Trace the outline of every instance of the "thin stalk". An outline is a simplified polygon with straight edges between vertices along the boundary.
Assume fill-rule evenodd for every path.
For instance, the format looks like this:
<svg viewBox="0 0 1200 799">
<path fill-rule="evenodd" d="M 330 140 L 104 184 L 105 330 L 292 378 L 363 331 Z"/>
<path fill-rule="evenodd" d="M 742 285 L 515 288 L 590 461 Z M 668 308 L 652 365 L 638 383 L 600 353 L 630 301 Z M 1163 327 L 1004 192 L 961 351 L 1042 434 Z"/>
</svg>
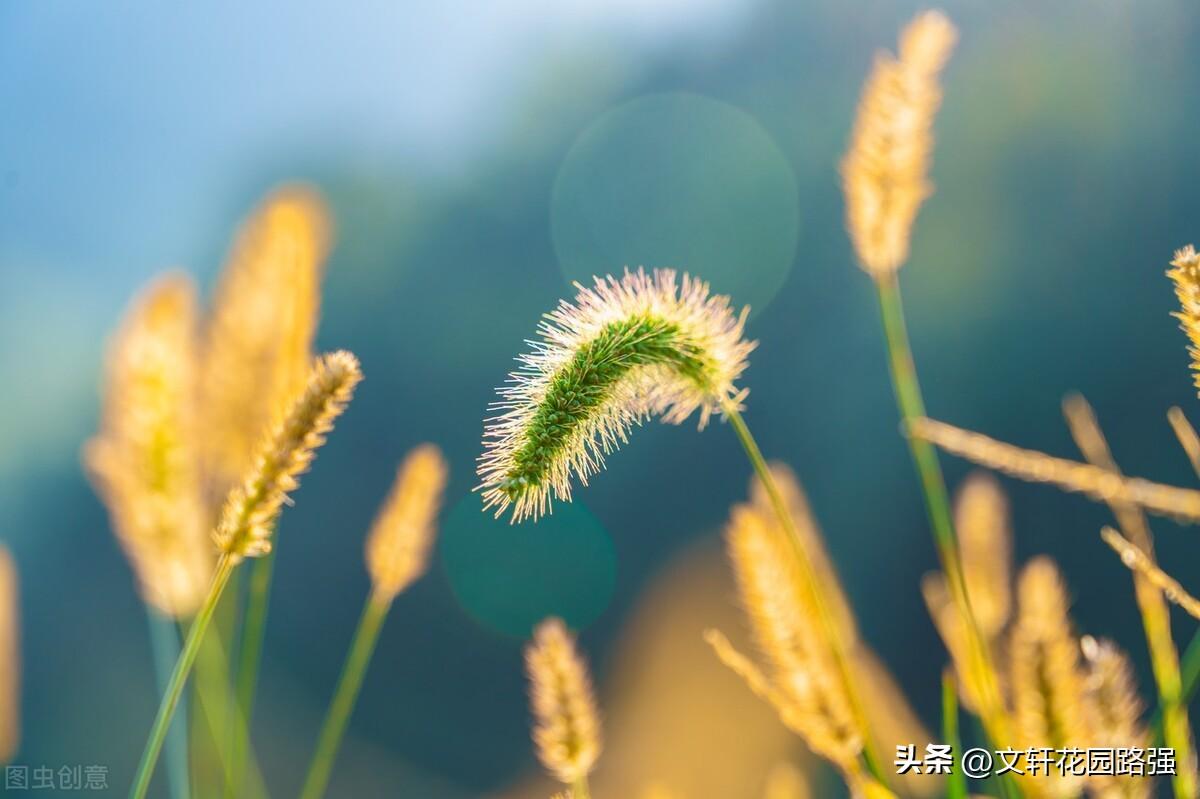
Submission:
<svg viewBox="0 0 1200 799">
<path fill-rule="evenodd" d="M 269 605 L 270 588 L 273 575 L 275 555 L 274 551 L 256 560 L 251 569 L 247 606 L 239 648 L 235 693 L 236 700 L 235 712 L 231 715 L 234 724 L 230 735 L 231 767 L 225 788 L 226 799 L 237 796 L 242 784 L 247 746 L 252 719 Z"/>
<path fill-rule="evenodd" d="M 943 673 L 942 682 L 942 737 L 944 742 L 951 746 L 951 752 L 959 755 L 963 752 L 959 727 L 957 696 L 957 686 L 953 673 L 948 670 Z M 947 799 L 965 799 L 968 795 L 966 777 L 961 767 L 956 769 L 952 768 L 947 779 Z"/>
<path fill-rule="evenodd" d="M 754 438 L 737 408 L 731 402 L 724 402 L 723 409 L 760 481 L 767 493 L 774 511 L 793 545 L 807 588 L 807 592 L 828 640 L 853 714 L 860 729 L 865 732 L 863 755 L 867 769 L 881 783 L 887 786 L 887 780 L 873 742 L 865 710 L 854 681 L 850 655 L 842 631 L 833 620 L 819 589 L 818 573 L 806 549 L 780 491 Z"/>
<path fill-rule="evenodd" d="M 1007 720 L 1000 698 L 999 685 L 989 648 L 984 640 L 971 607 L 962 568 L 957 539 L 953 526 L 949 497 L 936 452 L 931 444 L 913 436 L 907 436 L 910 452 L 919 477 L 940 561 L 956 605 L 965 622 L 970 656 L 981 680 L 981 715 L 988 734 L 994 744 L 1005 747 L 1010 739 Z M 899 412 L 904 424 L 925 416 L 925 408 L 905 323 L 898 283 L 894 274 L 875 277 L 889 360 L 890 372 Z"/>
<path fill-rule="evenodd" d="M 186 702 L 179 712 L 179 717 L 170 725 L 165 746 L 170 795 L 176 799 L 187 799 L 189 793 L 188 744 Z M 147 615 L 158 689 L 161 693 L 166 690 L 172 667 L 178 658 L 180 649 L 180 638 L 174 623 L 147 606 Z"/>
<path fill-rule="evenodd" d="M 222 556 L 218 561 L 209 593 L 191 625 L 182 649 L 165 691 L 130 791 L 130 799 L 144 799 L 148 790 L 154 768 L 164 743 L 171 721 L 204 636 L 223 591 L 235 566 L 227 556 Z"/>
<path fill-rule="evenodd" d="M 1181 703 L 1184 707 L 1188 706 L 1195 697 L 1200 686 L 1200 630 L 1193 635 L 1181 659 L 1181 678 L 1182 682 Z M 1163 743 L 1162 708 L 1155 711 L 1151 722 L 1153 733 L 1153 747 L 1161 747 Z"/>
<path fill-rule="evenodd" d="M 572 787 L 572 799 L 591 799 L 589 782 L 586 774 L 579 777 L 574 783 Z"/>
<path fill-rule="evenodd" d="M 324 795 L 342 738 L 355 704 L 382 625 L 390 608 L 391 600 L 372 591 L 365 604 L 333 697 L 319 736 L 317 746 L 300 795 L 301 799 L 319 799 Z"/>
</svg>

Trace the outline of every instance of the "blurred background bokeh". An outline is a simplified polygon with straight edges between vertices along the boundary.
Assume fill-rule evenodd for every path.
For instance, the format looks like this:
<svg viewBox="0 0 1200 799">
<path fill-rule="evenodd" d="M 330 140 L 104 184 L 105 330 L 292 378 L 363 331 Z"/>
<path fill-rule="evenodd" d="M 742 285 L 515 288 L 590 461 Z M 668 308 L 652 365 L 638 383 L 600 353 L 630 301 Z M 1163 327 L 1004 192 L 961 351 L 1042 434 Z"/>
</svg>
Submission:
<svg viewBox="0 0 1200 799">
<path fill-rule="evenodd" d="M 512 0 L 508 2 L 84 4 L 26 1 L 0 4 L 0 531 L 23 573 L 24 725 L 20 764 L 107 763 L 118 794 L 130 779 L 157 701 L 146 623 L 129 569 L 79 465 L 79 446 L 96 427 L 103 342 L 137 288 L 161 269 L 182 265 L 210 289 L 240 220 L 281 180 L 303 179 L 325 194 L 336 222 L 317 348 L 348 348 L 361 356 L 367 380 L 282 521 L 255 739 L 268 782 L 280 796 L 295 792 L 366 591 L 362 538 L 399 460 L 411 445 L 431 439 L 447 450 L 452 472 L 439 552 L 430 574 L 395 603 L 334 775 L 331 796 L 546 796 L 530 748 L 520 645 L 535 619 L 564 613 L 592 660 L 611 727 L 597 795 L 630 796 L 656 779 L 685 797 L 754 797 L 778 760 L 804 761 L 802 748 L 702 646 L 703 627 L 740 628 L 718 537 L 730 505 L 745 496 L 749 470 L 728 428 L 648 425 L 572 505 L 538 526 L 491 523 L 471 491 L 485 408 L 541 315 L 570 291 L 570 281 L 636 264 L 687 268 L 754 309 L 747 417 L 769 456 L 790 462 L 804 483 L 868 639 L 929 725 L 935 726 L 943 650 L 921 601 L 917 582 L 936 563 L 919 492 L 897 424 L 870 281 L 852 264 L 836 170 L 870 61 L 920 5 L 880 0 Z M 1197 410 L 1164 270 L 1173 249 L 1200 236 L 1199 9 L 1185 1 L 951 2 L 943 5 L 962 33 L 948 71 L 933 174 L 938 191 L 921 212 L 902 282 L 931 414 L 1020 444 L 1074 457 L 1058 401 L 1078 389 L 1094 404 L 1124 470 L 1181 485 L 1194 479 L 1163 418 L 1169 404 Z M 1049 552 L 1064 566 L 1082 631 L 1114 637 L 1134 654 L 1144 686 L 1150 680 L 1128 574 L 1096 536 L 1107 510 L 1051 489 L 1005 482 L 1013 500 L 1018 559 Z M 1196 534 L 1158 522 L 1161 561 L 1188 586 L 1200 585 Z M 967 468 L 945 460 L 953 483 Z"/>
</svg>

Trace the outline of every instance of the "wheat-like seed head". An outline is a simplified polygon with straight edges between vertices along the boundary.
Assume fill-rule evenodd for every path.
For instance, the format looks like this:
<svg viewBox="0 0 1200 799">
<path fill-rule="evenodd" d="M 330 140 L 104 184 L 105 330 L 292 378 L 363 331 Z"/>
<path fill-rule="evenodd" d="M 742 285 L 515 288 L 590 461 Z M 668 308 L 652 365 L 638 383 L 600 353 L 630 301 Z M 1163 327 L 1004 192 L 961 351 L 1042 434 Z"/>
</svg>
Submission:
<svg viewBox="0 0 1200 799">
<path fill-rule="evenodd" d="M 1189 340 L 1190 365 L 1196 387 L 1200 390 L 1200 255 L 1190 243 L 1175 252 L 1174 257 L 1170 264 L 1172 268 L 1166 274 L 1174 284 L 1176 294 L 1181 310 L 1172 314 L 1179 320 L 1181 329 L 1185 332 Z"/>
<path fill-rule="evenodd" d="M 812 605 L 811 592 L 805 590 L 806 578 L 786 533 L 769 514 L 751 505 L 735 506 L 727 531 L 727 545 L 741 601 L 747 613 L 754 638 L 769 665 L 767 678 L 777 700 L 786 710 L 781 716 L 815 751 L 846 771 L 853 769 L 867 732 L 859 727 L 840 675 L 832 646 L 820 621 L 819 609 Z M 821 591 L 821 586 L 811 586 L 812 591 Z"/>
<path fill-rule="evenodd" d="M 1010 674 L 1016 747 L 1059 749 L 1086 746 L 1091 737 L 1085 707 L 1085 683 L 1079 660 L 1079 649 L 1068 615 L 1068 597 L 1058 569 L 1048 557 L 1036 557 L 1024 567 L 1018 581 L 1018 613 L 1009 641 Z M 1062 797 L 1077 796 L 1081 787 L 1079 778 L 1042 775 L 1021 780 L 1022 789 L 1037 796 Z"/>
<path fill-rule="evenodd" d="M 1109 469 L 1073 461 L 1018 447 L 932 419 L 918 418 L 909 423 L 908 434 L 927 441 L 945 451 L 978 464 L 1023 480 L 1053 484 L 1064 491 L 1080 493 L 1093 499 L 1107 503 L 1136 505 L 1151 513 L 1193 523 L 1200 522 L 1200 491 L 1165 485 L 1139 478 L 1125 477 Z"/>
<path fill-rule="evenodd" d="M 107 506 L 115 533 L 134 568 L 144 600 L 162 613 L 175 618 L 187 617 L 198 608 L 206 593 L 213 564 L 202 486 L 197 466 L 198 438 L 195 398 L 197 358 L 196 340 L 197 310 L 195 289 L 190 279 L 178 272 L 158 279 L 135 300 L 108 348 L 102 414 L 99 433 L 85 447 L 83 455 L 86 470 Z"/>
<path fill-rule="evenodd" d="M 20 619 L 18 575 L 14 561 L 6 548 L 0 545 L 0 764 L 7 764 L 16 752 L 20 736 Z"/>
<path fill-rule="evenodd" d="M 1089 746 L 1108 748 L 1144 748 L 1149 744 L 1150 736 L 1142 721 L 1143 704 L 1138 694 L 1132 668 L 1126 656 L 1113 642 L 1084 636 L 1080 642 L 1085 674 L 1085 707 L 1092 736 Z M 1142 777 L 1122 777 L 1095 775 L 1090 779 L 1092 793 L 1102 799 L 1145 799 L 1151 795 L 1152 781 Z"/>
<path fill-rule="evenodd" d="M 478 474 L 485 508 L 494 508 L 497 517 L 511 507 L 514 522 L 548 513 L 551 497 L 569 502 L 573 476 L 583 484 L 603 466 L 605 456 L 626 440 L 632 427 L 655 415 L 670 423 L 680 423 L 699 410 L 701 427 L 725 402 L 737 404 L 746 394 L 734 387 L 755 344 L 742 338 L 746 311 L 735 316 L 726 296 L 710 296 L 708 285 L 685 274 L 678 284 L 674 270 L 655 270 L 651 275 L 640 269 L 618 278 L 597 278 L 593 288 L 580 287 L 574 302 L 563 301 L 539 326 L 540 341 L 530 342 L 533 351 L 518 358 L 523 367 L 510 375 L 509 384 L 499 389 L 501 399 L 490 407 L 497 414 L 485 421 L 484 452 L 479 459 Z"/>
<path fill-rule="evenodd" d="M 246 557 L 257 557 L 270 552 L 275 523 L 289 493 L 299 486 L 298 477 L 307 470 L 335 420 L 344 410 L 362 376 L 358 360 L 349 352 L 339 351 L 319 357 L 312 367 L 306 386 L 286 415 L 261 442 L 251 469 L 240 485 L 231 490 L 214 535 L 218 548 L 235 563 Z"/>
<path fill-rule="evenodd" d="M 302 389 L 308 374 L 320 303 L 320 283 L 330 236 L 330 218 L 322 198 L 311 188 L 291 184 L 274 191 L 243 225 L 219 281 L 206 334 L 202 385 L 206 435 L 205 463 L 212 496 L 219 499 L 246 474 L 264 431 L 287 410 L 287 403 Z"/>
<path fill-rule="evenodd" d="M 998 481 L 986 472 L 975 472 L 966 479 L 959 490 L 954 507 L 955 528 L 958 533 L 964 580 L 969 588 L 970 603 L 981 632 L 987 640 L 994 641 L 1009 619 L 1012 601 L 1012 541 L 1007 500 Z"/>
<path fill-rule="evenodd" d="M 921 203 L 933 192 L 928 177 L 933 142 L 932 125 L 942 94 L 937 80 L 954 44 L 957 33 L 948 19 L 938 11 L 927 11 L 918 15 L 901 34 L 898 59 L 889 53 L 880 53 L 864 88 L 848 152 L 842 163 L 843 186 L 846 198 L 847 225 L 862 268 L 876 277 L 896 272 L 908 257 L 910 231 Z"/>
<path fill-rule="evenodd" d="M 962 616 L 953 600 L 944 573 L 932 572 L 923 576 L 920 584 L 921 592 L 935 626 L 950 656 L 963 705 L 974 712 L 983 707 L 981 703 L 986 677 L 980 673 L 976 660 L 970 657 L 968 634 Z"/>
<path fill-rule="evenodd" d="M 576 650 L 575 642 L 560 619 L 550 617 L 538 626 L 525 652 L 526 667 L 530 685 L 531 710 L 534 718 L 533 739 L 539 759 L 545 768 L 563 783 L 571 784 L 590 773 L 601 751 L 601 726 L 586 665 Z"/>
<path fill-rule="evenodd" d="M 410 452 L 399 469 L 391 491 L 374 522 L 366 543 L 366 563 L 376 593 L 390 601 L 425 571 L 435 532 L 435 524 L 449 470 L 441 450 L 433 444 L 422 444 Z"/>
</svg>

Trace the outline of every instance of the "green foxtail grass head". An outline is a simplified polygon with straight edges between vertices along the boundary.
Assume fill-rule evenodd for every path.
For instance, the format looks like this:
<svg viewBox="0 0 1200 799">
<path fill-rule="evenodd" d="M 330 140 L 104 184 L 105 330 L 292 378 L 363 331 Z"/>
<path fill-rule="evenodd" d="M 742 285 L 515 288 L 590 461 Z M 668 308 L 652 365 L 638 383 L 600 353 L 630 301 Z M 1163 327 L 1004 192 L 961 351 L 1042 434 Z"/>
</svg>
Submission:
<svg viewBox="0 0 1200 799">
<path fill-rule="evenodd" d="M 563 301 L 539 326 L 540 340 L 530 342 L 534 350 L 519 357 L 521 366 L 499 390 L 501 399 L 490 407 L 496 414 L 485 421 L 484 450 L 477 469 L 485 508 L 495 508 L 497 517 L 511 507 L 514 522 L 548 513 L 551 497 L 570 501 L 572 475 L 586 486 L 588 478 L 603 466 L 604 456 L 626 440 L 631 427 L 657 415 L 669 423 L 680 423 L 698 410 L 701 428 L 726 403 L 738 404 L 747 393 L 734 387 L 755 344 L 742 337 L 747 310 L 735 315 L 727 297 L 710 295 L 708 284 L 685 274 L 679 283 L 673 270 L 638 271 L 597 279 L 592 289 L 581 286 L 574 302 Z"/>
</svg>

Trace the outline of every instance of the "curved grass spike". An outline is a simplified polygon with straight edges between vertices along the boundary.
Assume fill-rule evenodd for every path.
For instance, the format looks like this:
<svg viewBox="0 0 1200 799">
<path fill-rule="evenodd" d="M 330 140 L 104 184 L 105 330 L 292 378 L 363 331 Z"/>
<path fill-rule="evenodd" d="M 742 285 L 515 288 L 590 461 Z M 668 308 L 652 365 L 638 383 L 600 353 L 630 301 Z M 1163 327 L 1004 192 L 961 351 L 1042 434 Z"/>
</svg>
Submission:
<svg viewBox="0 0 1200 799">
<path fill-rule="evenodd" d="M 501 413 L 485 421 L 484 448 L 478 467 L 485 508 L 495 508 L 498 517 L 511 507 L 514 522 L 548 513 L 551 497 L 569 502 L 572 476 L 583 484 L 603 466 L 603 457 L 625 440 L 631 427 L 654 415 L 677 424 L 699 409 L 701 426 L 727 402 L 735 406 L 745 396 L 734 387 L 755 344 L 742 339 L 745 311 L 735 316 L 726 297 L 710 296 L 707 284 L 685 275 L 677 285 L 675 271 L 658 269 L 649 274 L 640 269 L 619 278 L 597 278 L 593 288 L 580 287 L 574 303 L 563 301 L 540 325 L 541 340 L 531 343 L 534 351 L 519 357 L 523 367 L 510 375 L 510 385 L 499 389 L 502 400 L 490 406 Z"/>
</svg>

